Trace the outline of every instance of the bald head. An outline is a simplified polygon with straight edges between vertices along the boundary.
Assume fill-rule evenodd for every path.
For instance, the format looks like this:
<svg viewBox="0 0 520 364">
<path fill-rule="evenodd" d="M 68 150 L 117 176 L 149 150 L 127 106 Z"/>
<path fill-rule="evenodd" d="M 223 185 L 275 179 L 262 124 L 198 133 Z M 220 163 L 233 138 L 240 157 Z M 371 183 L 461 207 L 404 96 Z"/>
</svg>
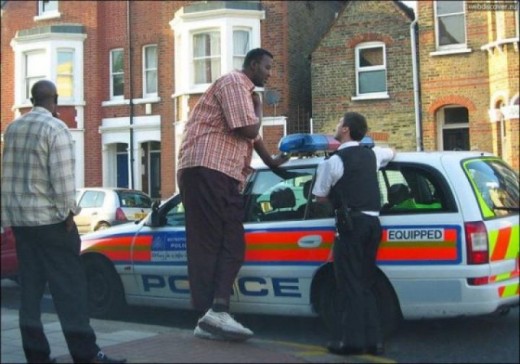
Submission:
<svg viewBox="0 0 520 364">
<path fill-rule="evenodd" d="M 46 80 L 40 80 L 33 85 L 31 89 L 31 100 L 34 106 L 41 106 L 46 108 L 53 113 L 57 102 L 57 91 L 56 87 L 53 82 Z"/>
</svg>

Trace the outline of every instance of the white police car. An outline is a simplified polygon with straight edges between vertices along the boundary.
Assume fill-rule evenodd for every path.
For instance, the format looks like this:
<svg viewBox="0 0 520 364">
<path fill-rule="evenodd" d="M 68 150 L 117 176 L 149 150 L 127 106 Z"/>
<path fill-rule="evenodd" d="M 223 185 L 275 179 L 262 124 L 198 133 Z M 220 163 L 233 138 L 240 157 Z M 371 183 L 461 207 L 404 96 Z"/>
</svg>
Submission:
<svg viewBox="0 0 520 364">
<path fill-rule="evenodd" d="M 381 219 L 383 231 L 378 257 L 379 272 L 375 290 L 379 300 L 385 332 L 390 332 L 402 318 L 432 318 L 493 313 L 519 303 L 518 279 L 519 223 L 519 176 L 498 157 L 483 152 L 402 152 L 378 174 L 382 203 Z M 293 158 L 275 172 L 259 164 L 246 185 L 246 215 L 244 221 L 247 245 L 245 262 L 235 283 L 231 306 L 232 311 L 244 313 L 294 315 L 320 315 L 330 326 L 335 320 L 335 286 L 331 252 L 335 231 L 331 207 L 314 202 L 310 192 L 317 165 L 323 160 L 318 150 L 334 149 L 337 145 L 331 138 L 299 134 L 285 137 L 279 147 L 284 152 L 302 152 L 308 156 Z M 156 208 L 142 221 L 82 236 L 82 254 L 89 282 L 89 306 L 94 317 L 120 313 L 124 303 L 175 308 L 191 308 L 186 263 L 186 244 L 182 203 L 178 194 Z"/>
</svg>

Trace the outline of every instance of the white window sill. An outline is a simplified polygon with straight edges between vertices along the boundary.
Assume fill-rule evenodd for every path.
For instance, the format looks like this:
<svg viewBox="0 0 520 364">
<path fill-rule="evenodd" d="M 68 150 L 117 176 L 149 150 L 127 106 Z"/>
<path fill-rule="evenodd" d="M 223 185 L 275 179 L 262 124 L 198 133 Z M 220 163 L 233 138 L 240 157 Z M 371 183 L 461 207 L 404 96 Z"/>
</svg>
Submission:
<svg viewBox="0 0 520 364">
<path fill-rule="evenodd" d="M 157 103 L 161 101 L 161 98 L 157 96 L 149 96 L 149 97 L 137 99 L 133 99 L 133 103 L 136 104 L 144 104 L 153 103 Z"/>
<path fill-rule="evenodd" d="M 390 98 L 388 94 L 389 93 L 384 92 L 386 93 L 368 94 L 355 96 L 351 97 L 351 101 L 368 100 L 388 99 Z"/>
<path fill-rule="evenodd" d="M 446 55 L 461 54 L 473 52 L 471 48 L 465 48 L 467 47 L 463 48 L 451 49 L 443 50 L 439 50 L 434 52 L 430 52 L 429 55 L 432 56 L 441 56 Z"/>
<path fill-rule="evenodd" d="M 32 19 L 35 21 L 41 21 L 45 20 L 61 18 L 61 13 L 57 11 L 53 11 L 55 12 L 48 12 L 44 13 L 41 15 L 36 16 Z"/>
<path fill-rule="evenodd" d="M 129 105 L 130 103 L 131 102 L 127 99 L 117 99 L 115 100 L 103 101 L 101 104 L 102 107 L 108 106 L 112 106 Z"/>
</svg>

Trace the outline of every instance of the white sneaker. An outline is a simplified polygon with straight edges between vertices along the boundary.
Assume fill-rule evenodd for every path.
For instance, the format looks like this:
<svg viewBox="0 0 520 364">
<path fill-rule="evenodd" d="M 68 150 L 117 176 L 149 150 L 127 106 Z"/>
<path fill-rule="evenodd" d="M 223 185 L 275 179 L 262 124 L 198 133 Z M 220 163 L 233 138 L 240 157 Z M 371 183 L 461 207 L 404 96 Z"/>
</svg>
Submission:
<svg viewBox="0 0 520 364">
<path fill-rule="evenodd" d="M 253 336 L 253 332 L 236 321 L 226 312 L 215 312 L 210 308 L 203 317 L 198 322 L 198 326 L 205 331 L 215 335 L 220 335 L 227 339 L 236 340 L 245 340 Z"/>
<path fill-rule="evenodd" d="M 194 330 L 194 331 L 193 335 L 196 337 L 209 340 L 224 340 L 224 337 L 217 335 L 215 335 L 211 333 L 204 330 L 197 325 Z"/>
</svg>

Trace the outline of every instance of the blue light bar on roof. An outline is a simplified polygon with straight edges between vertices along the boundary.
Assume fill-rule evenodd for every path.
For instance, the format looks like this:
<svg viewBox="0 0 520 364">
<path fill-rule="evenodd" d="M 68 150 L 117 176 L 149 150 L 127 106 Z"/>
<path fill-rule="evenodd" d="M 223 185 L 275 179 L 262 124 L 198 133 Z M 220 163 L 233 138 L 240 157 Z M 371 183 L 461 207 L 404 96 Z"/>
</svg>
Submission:
<svg viewBox="0 0 520 364">
<path fill-rule="evenodd" d="M 279 143 L 279 151 L 286 153 L 308 153 L 322 151 L 333 152 L 339 147 L 340 143 L 331 135 L 317 134 L 300 133 L 298 134 L 291 134 L 282 138 Z"/>
<path fill-rule="evenodd" d="M 295 154 L 301 153 L 324 152 L 334 152 L 339 147 L 340 143 L 332 135 L 319 134 L 299 133 L 297 134 L 289 134 L 281 139 L 278 147 L 281 152 Z M 374 142 L 372 138 L 366 135 L 360 142 L 361 145 L 371 148 L 374 146 Z"/>
</svg>

